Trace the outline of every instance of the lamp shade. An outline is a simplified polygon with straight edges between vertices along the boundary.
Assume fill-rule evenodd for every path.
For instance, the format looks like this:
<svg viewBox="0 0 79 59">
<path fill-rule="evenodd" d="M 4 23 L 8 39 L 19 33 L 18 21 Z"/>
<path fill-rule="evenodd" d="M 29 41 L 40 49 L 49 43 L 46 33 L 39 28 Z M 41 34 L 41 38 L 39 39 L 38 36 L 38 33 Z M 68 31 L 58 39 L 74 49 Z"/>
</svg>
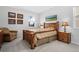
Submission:
<svg viewBox="0 0 79 59">
<path fill-rule="evenodd" d="M 64 26 L 64 32 L 66 32 L 66 27 L 70 25 L 67 23 L 69 23 L 67 19 L 64 19 L 62 23 L 62 26 Z"/>
<path fill-rule="evenodd" d="M 64 22 L 63 21 L 62 26 L 69 26 L 68 23 L 69 22 Z"/>
<path fill-rule="evenodd" d="M 68 21 L 69 20 L 65 20 L 62 22 L 62 26 L 69 26 Z"/>
</svg>

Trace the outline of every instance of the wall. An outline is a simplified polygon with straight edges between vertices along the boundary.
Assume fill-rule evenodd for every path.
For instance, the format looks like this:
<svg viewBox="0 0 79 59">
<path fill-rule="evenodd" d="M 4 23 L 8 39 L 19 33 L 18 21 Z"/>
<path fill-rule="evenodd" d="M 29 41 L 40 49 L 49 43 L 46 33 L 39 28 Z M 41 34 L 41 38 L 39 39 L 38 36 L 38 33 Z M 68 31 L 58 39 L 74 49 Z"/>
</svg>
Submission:
<svg viewBox="0 0 79 59">
<path fill-rule="evenodd" d="M 22 39 L 22 30 L 24 29 L 28 29 L 29 28 L 28 23 L 28 17 L 26 16 L 34 16 L 36 20 L 35 28 L 39 27 L 38 26 L 37 22 L 38 24 L 39 22 L 38 17 L 39 19 L 38 14 L 25 10 L 19 9 L 12 7 L 4 7 L 0 6 L 0 27 L 6 27 L 12 30 L 18 30 L 18 38 L 21 37 Z M 25 16 L 24 17 L 23 21 L 24 20 L 23 22 L 25 23 L 21 24 L 8 24 L 8 13 L 9 11 L 17 13 L 21 13 Z"/>
<path fill-rule="evenodd" d="M 77 26 L 77 24 L 76 24 L 76 20 L 79 25 L 79 22 L 78 21 L 79 21 L 79 7 L 78 6 L 77 7 L 73 7 L 73 19 L 74 21 L 73 21 L 73 25 L 74 25 L 73 30 L 72 30 L 72 43 L 74 43 L 79 45 L 79 26 Z M 78 20 L 78 21 L 77 20 Z"/>
<path fill-rule="evenodd" d="M 72 34 L 71 35 L 72 41 L 71 42 L 75 44 L 79 45 L 79 29 L 75 28 L 72 29 Z"/>
<path fill-rule="evenodd" d="M 71 23 L 69 23 L 71 27 L 72 25 L 73 27 L 72 23 L 73 24 L 72 20 L 73 22 L 73 7 L 62 6 L 60 7 L 59 5 L 58 7 L 54 7 L 40 14 L 40 19 L 41 23 L 45 21 L 45 17 L 51 15 L 57 15 L 58 20 L 63 20 L 65 18 L 69 18 L 69 22 Z"/>
</svg>

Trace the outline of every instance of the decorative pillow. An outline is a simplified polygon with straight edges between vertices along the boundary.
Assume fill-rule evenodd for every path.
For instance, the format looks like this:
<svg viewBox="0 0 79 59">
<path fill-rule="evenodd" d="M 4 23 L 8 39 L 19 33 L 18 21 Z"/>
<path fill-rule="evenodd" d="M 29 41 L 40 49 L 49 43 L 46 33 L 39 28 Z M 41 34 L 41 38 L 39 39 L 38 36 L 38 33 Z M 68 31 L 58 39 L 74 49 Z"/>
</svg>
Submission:
<svg viewBox="0 0 79 59">
<path fill-rule="evenodd" d="M 43 31 L 47 31 L 56 30 L 52 27 L 48 28 L 44 28 Z"/>
</svg>

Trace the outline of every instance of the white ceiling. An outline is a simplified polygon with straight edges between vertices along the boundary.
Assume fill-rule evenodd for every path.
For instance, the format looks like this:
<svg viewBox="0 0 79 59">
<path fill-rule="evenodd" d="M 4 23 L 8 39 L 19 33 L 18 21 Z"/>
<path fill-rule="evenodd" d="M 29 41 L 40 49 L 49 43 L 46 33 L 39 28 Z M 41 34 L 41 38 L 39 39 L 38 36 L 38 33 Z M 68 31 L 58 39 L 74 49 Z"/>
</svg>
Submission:
<svg viewBox="0 0 79 59">
<path fill-rule="evenodd" d="M 50 9 L 50 8 L 54 8 L 51 6 L 16 6 L 16 8 L 18 8 L 31 11 L 36 13 L 40 13 Z"/>
</svg>

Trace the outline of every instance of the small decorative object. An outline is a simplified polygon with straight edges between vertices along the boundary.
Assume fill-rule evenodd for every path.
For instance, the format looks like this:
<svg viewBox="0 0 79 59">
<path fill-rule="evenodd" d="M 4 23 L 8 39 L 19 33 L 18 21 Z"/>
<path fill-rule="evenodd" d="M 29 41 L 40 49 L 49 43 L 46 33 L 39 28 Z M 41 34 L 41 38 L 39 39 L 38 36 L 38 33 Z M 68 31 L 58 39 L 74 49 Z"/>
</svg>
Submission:
<svg viewBox="0 0 79 59">
<path fill-rule="evenodd" d="M 17 20 L 17 24 L 23 24 L 23 20 Z"/>
<path fill-rule="evenodd" d="M 8 12 L 8 17 L 12 18 L 16 18 L 16 13 L 12 12 Z"/>
<path fill-rule="evenodd" d="M 8 24 L 16 24 L 16 20 L 14 19 L 8 19 Z"/>
<path fill-rule="evenodd" d="M 22 19 L 23 19 L 23 14 L 17 14 L 17 18 Z"/>
<path fill-rule="evenodd" d="M 66 28 L 68 25 L 69 27 L 68 22 L 69 21 L 65 20 L 62 22 L 62 26 L 64 26 L 64 32 L 66 32 Z"/>
<path fill-rule="evenodd" d="M 57 21 L 57 15 L 50 15 L 52 16 L 48 16 L 44 19 L 46 19 L 46 21 Z"/>
</svg>

